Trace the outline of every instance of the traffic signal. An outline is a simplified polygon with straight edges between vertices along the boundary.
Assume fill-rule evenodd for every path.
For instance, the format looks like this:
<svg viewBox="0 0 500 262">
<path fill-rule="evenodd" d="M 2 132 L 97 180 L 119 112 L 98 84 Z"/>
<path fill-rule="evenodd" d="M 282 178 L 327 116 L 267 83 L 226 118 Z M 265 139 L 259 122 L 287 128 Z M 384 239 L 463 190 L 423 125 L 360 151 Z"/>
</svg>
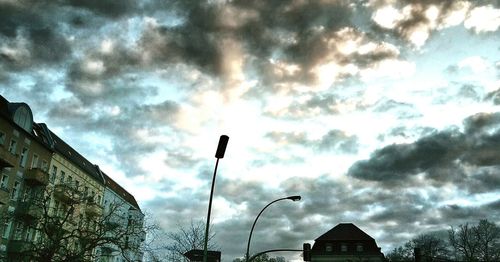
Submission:
<svg viewBox="0 0 500 262">
<path fill-rule="evenodd" d="M 308 243 L 304 243 L 303 246 L 303 260 L 306 261 L 311 261 L 311 245 Z"/>
</svg>

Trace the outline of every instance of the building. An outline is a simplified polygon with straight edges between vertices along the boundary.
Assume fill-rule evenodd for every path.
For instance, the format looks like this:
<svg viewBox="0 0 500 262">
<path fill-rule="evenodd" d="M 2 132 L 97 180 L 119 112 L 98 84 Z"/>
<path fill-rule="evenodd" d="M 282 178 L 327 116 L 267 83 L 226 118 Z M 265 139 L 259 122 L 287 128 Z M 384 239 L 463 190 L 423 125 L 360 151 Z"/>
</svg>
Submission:
<svg viewBox="0 0 500 262">
<path fill-rule="evenodd" d="M 322 261 L 335 262 L 340 261 L 345 262 L 353 262 L 357 261 L 364 262 L 370 262 L 385 261 L 384 256 L 373 238 L 351 223 L 340 223 L 316 239 L 311 251 L 311 262 L 318 262 Z"/>
<path fill-rule="evenodd" d="M 55 257 L 45 257 L 49 261 L 63 255 L 65 259 L 85 257 L 104 262 L 100 252 L 107 246 L 113 246 L 108 243 L 109 236 L 118 235 L 114 240 L 119 246 L 110 261 L 142 261 L 142 252 L 140 248 L 146 236 L 142 228 L 144 217 L 134 197 L 123 188 L 54 133 L 44 124 L 34 122 L 31 108 L 26 103 L 11 103 L 0 95 L 0 227 L 0 261 L 28 261 L 37 254 L 49 254 Z M 124 210 L 116 210 L 124 219 L 115 227 L 109 227 L 109 216 L 119 216 L 113 211 L 104 212 L 105 208 L 111 202 L 119 202 Z M 59 246 L 49 246 L 55 239 L 48 240 L 48 234 L 61 235 Z"/>
<path fill-rule="evenodd" d="M 123 239 L 126 249 L 122 250 L 114 244 L 108 244 L 100 248 L 100 256 L 102 262 L 108 262 L 123 261 L 122 256 L 125 256 L 125 261 L 142 261 L 143 253 L 141 246 L 145 239 L 146 235 L 143 229 L 144 214 L 141 211 L 134 197 L 107 175 L 101 171 L 106 186 L 104 194 L 104 213 L 107 223 L 112 227 L 121 226 L 132 232 Z M 95 167 L 99 170 L 98 166 Z"/>
<path fill-rule="evenodd" d="M 24 103 L 10 103 L 0 95 L 0 167 L 1 171 L 0 180 L 0 223 L 1 227 L 0 252 L 0 258 L 16 256 L 25 241 L 31 241 L 34 237 L 34 231 L 27 226 L 41 215 L 41 210 L 32 205 L 32 198 L 42 192 L 48 184 L 48 168 L 53 152 L 45 143 L 47 138 L 43 136 L 42 130 L 44 126 L 33 122 L 33 117 L 30 107 Z"/>
</svg>

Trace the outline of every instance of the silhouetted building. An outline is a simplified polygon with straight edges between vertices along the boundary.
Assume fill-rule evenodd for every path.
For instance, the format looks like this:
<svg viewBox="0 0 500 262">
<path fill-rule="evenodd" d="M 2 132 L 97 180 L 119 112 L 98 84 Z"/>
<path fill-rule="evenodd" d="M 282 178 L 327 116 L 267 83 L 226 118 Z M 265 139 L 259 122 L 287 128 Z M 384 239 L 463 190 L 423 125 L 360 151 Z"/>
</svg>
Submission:
<svg viewBox="0 0 500 262">
<path fill-rule="evenodd" d="M 326 261 L 330 262 L 343 261 L 350 261 L 371 262 L 384 261 L 384 256 L 373 238 L 351 223 L 340 223 L 316 239 L 311 252 L 311 261 L 314 262 Z"/>
</svg>

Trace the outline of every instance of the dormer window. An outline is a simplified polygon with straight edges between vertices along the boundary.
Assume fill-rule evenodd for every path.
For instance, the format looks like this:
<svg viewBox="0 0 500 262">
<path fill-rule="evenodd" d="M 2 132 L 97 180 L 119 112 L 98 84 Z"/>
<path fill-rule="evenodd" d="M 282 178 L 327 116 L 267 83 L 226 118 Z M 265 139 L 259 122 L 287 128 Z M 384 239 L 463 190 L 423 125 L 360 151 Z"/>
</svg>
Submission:
<svg viewBox="0 0 500 262">
<path fill-rule="evenodd" d="M 22 128 L 27 131 L 31 133 L 32 127 L 32 117 L 30 112 L 26 106 L 21 106 L 15 111 L 14 116 L 14 122 Z"/>
</svg>

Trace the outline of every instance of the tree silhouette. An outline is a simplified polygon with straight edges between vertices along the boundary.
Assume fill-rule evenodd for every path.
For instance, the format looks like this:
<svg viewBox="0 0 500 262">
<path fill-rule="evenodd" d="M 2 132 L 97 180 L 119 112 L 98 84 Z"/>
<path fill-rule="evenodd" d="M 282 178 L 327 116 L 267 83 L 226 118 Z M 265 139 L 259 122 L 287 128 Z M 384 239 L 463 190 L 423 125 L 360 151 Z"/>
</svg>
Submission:
<svg viewBox="0 0 500 262">
<path fill-rule="evenodd" d="M 68 184 L 60 184 L 55 186 L 39 187 L 28 187 L 21 199 L 17 201 L 17 206 L 14 211 L 3 210 L 0 214 L 0 218 L 4 223 L 11 223 L 13 230 L 8 243 L 5 261 L 56 261 L 67 262 L 74 261 L 78 262 L 95 261 L 107 248 L 112 247 L 119 249 L 122 254 L 129 252 L 143 252 L 142 242 L 148 229 L 143 227 L 142 221 L 123 217 L 118 204 L 111 204 L 106 213 L 102 206 L 92 197 L 82 195 L 80 189 Z M 130 259 L 124 254 L 122 258 L 126 261 Z"/>
<path fill-rule="evenodd" d="M 474 226 L 467 223 L 458 225 L 458 228 L 451 227 L 449 231 L 449 240 L 457 255 L 457 259 L 462 259 L 466 261 L 483 261 L 487 262 L 500 260 L 500 229 L 497 225 L 485 219 L 479 221 L 478 225 Z"/>
</svg>

